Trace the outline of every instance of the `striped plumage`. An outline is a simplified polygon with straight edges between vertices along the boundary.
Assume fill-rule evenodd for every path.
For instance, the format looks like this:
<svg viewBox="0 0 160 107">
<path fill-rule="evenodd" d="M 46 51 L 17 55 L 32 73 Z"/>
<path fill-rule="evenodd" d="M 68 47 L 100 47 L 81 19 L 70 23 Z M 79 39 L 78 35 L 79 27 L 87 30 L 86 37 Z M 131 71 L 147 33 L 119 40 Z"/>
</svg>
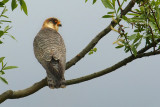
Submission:
<svg viewBox="0 0 160 107">
<path fill-rule="evenodd" d="M 64 74 L 65 70 L 66 56 L 66 52 L 65 45 L 63 39 L 59 33 L 57 32 L 58 30 L 58 26 L 60 26 L 59 20 L 55 18 L 48 18 L 44 23 L 42 28 L 36 36 L 33 43 L 34 47 L 34 53 L 37 59 L 40 63 L 45 69 L 47 73 L 48 86 L 51 88 L 55 88 L 64 87 L 63 82 L 65 81 Z M 53 24 L 53 28 L 52 26 Z"/>
</svg>

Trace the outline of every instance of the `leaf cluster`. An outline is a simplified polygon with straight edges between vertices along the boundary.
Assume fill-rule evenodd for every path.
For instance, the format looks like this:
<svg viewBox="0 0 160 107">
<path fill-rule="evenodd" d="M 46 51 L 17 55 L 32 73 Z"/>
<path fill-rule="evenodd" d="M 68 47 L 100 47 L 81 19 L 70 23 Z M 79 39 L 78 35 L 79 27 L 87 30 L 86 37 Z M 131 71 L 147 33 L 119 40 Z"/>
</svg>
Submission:
<svg viewBox="0 0 160 107">
<path fill-rule="evenodd" d="M 23 0 L 12 0 L 11 3 L 11 7 L 12 11 L 17 8 L 19 2 L 21 8 L 27 16 L 28 14 L 27 7 L 25 1 Z M 5 5 L 8 1 L 9 3 L 9 0 L 4 0 L 0 2 L 0 7 L 5 7 Z M 18 3 L 17 4 L 17 2 L 18 2 Z"/>
<path fill-rule="evenodd" d="M 27 7 L 25 1 L 23 0 L 12 0 L 11 5 L 12 11 L 17 8 L 18 4 L 19 3 L 21 7 L 21 11 L 22 9 L 27 16 L 28 14 Z M 18 2 L 18 3 L 17 4 L 17 2 Z"/>
<path fill-rule="evenodd" d="M 101 0 L 102 3 L 105 7 L 106 8 L 110 10 L 106 15 L 102 16 L 102 18 L 112 18 L 113 21 L 117 23 L 118 23 L 118 30 L 111 28 L 118 33 L 118 38 L 116 41 L 117 44 L 116 49 L 125 47 L 124 48 L 125 53 L 130 52 L 135 56 L 137 55 L 137 51 L 139 46 L 143 45 L 144 46 L 150 45 L 150 44 L 155 42 L 156 40 L 160 38 L 160 0 L 138 0 L 136 1 L 138 8 L 134 9 L 136 10 L 131 10 L 127 15 L 123 15 L 121 16 L 120 14 L 123 10 L 123 8 L 122 8 L 125 2 L 127 2 L 127 0 L 123 0 L 120 4 L 120 0 Z M 125 26 L 123 21 L 122 25 L 120 22 L 119 24 L 119 20 L 123 20 L 124 21 L 130 25 L 130 29 L 132 27 L 133 34 L 128 33 L 126 25 Z M 93 4 L 96 3 L 97 0 L 93 0 Z M 153 46 L 155 52 L 156 48 L 156 45 L 154 48 Z M 160 47 L 160 46 L 157 49 L 157 51 Z M 145 41 L 145 45 L 144 42 L 141 41 Z M 160 44 L 156 44 L 159 46 Z M 86 0 L 87 3 L 88 0 Z M 117 1 L 117 6 L 116 4 Z"/>
<path fill-rule="evenodd" d="M 88 54 L 89 55 L 94 54 L 92 53 L 97 52 L 97 48 L 94 48 L 90 50 Z"/>
<path fill-rule="evenodd" d="M 136 57 L 137 53 L 137 48 L 141 45 L 143 45 L 142 42 L 142 40 L 146 42 L 145 43 L 144 45 L 147 46 L 151 44 L 151 43 L 155 43 L 156 45 L 155 41 L 160 38 L 160 9 L 159 4 L 160 6 L 160 1 L 158 0 L 153 0 L 151 1 L 144 1 L 138 2 L 139 8 L 138 8 L 133 11 L 132 11 L 125 16 L 122 16 L 122 19 L 134 27 L 133 30 L 133 34 L 131 35 L 126 35 L 126 36 L 128 40 L 128 44 L 126 44 L 124 43 L 125 48 L 125 52 L 127 52 L 131 49 L 131 50 Z M 128 18 L 129 14 L 131 18 Z M 154 46 L 154 50 L 155 52 L 155 48 Z M 128 45 L 129 47 L 127 47 Z M 130 49 L 128 48 L 130 47 Z"/>
<path fill-rule="evenodd" d="M 7 35 L 11 37 L 11 38 L 15 40 L 15 37 L 8 33 L 8 30 L 12 28 L 10 27 L 12 26 L 8 25 L 3 29 L 2 28 L 2 24 L 5 23 L 11 23 L 11 21 L 7 19 L 9 18 L 9 17 L 5 15 L 8 10 L 9 9 L 7 9 L 5 4 L 10 1 L 8 0 L 4 0 L 0 2 L 0 8 L 4 8 L 3 9 L 0 15 L 0 29 L 1 27 L 0 32 L 0 44 L 2 44 L 3 43 L 2 38 L 3 40 L 2 36 Z M 11 5 L 11 7 L 12 11 L 16 9 L 18 5 L 17 2 L 20 4 L 21 8 L 24 12 L 27 16 L 28 15 L 27 8 L 26 4 L 24 0 L 19 0 L 15 1 L 17 0 L 12 0 Z"/>
<path fill-rule="evenodd" d="M 5 74 L 5 72 L 3 71 L 11 69 L 18 68 L 17 66 L 7 66 L 7 63 L 4 64 L 4 58 L 6 57 L 1 57 L 0 60 L 1 65 L 0 76 L 0 81 L 1 79 L 4 83 L 8 84 L 8 81 L 4 78 L 1 76 Z"/>
<path fill-rule="evenodd" d="M 9 18 L 6 14 L 6 13 L 8 10 L 6 6 L 6 2 L 7 3 L 10 1 L 8 0 L 2 0 L 0 3 L 0 8 L 2 8 L 2 12 L 0 14 L 0 44 L 4 43 L 3 42 L 2 40 L 4 39 L 5 35 L 7 35 L 11 37 L 11 38 L 15 40 L 15 37 L 8 33 L 10 32 L 7 32 L 12 28 L 10 27 L 12 26 L 8 25 L 3 28 L 2 28 L 4 23 L 11 23 L 11 21 L 7 19 L 9 19 Z M 17 68 L 17 66 L 6 66 L 7 64 L 6 62 L 5 65 L 3 61 L 5 57 L 1 57 L 0 59 L 1 67 L 2 65 L 0 72 L 0 81 L 1 79 L 4 83 L 8 84 L 7 80 L 3 77 L 1 76 L 5 74 L 5 72 L 3 71 L 10 69 Z M 28 15 L 27 8 L 26 4 L 24 0 L 12 0 L 11 3 L 11 7 L 12 11 L 16 9 L 18 5 L 19 2 L 21 9 L 22 10 L 23 10 L 26 15 Z"/>
</svg>

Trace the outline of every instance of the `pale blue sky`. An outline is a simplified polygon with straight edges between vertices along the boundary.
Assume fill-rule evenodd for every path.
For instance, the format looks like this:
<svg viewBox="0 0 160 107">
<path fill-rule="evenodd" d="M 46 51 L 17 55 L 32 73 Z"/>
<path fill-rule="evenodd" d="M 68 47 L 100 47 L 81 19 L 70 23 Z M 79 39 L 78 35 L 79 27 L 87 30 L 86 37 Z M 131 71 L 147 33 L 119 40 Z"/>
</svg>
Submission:
<svg viewBox="0 0 160 107">
<path fill-rule="evenodd" d="M 40 29 L 44 20 L 49 17 L 56 17 L 60 19 L 63 27 L 59 29 L 60 34 L 62 35 L 65 41 L 67 50 L 67 61 L 74 57 L 78 53 L 90 42 L 92 38 L 108 25 L 110 23 L 110 19 L 102 19 L 101 17 L 109 11 L 105 8 L 99 0 L 95 5 L 92 5 L 92 0 L 86 3 L 82 0 L 26 0 L 28 8 L 28 16 L 27 16 L 17 8 L 14 12 L 9 12 L 8 14 L 10 18 L 13 22 L 12 23 L 13 28 L 9 32 L 17 38 L 17 42 L 7 37 L 6 38 L 3 45 L 0 46 L 1 50 L 1 56 L 5 56 L 9 66 L 10 65 L 15 65 L 20 67 L 18 69 L 10 70 L 6 71 L 5 77 L 9 80 L 9 85 L 6 85 L 0 82 L 1 85 L 0 92 L 1 93 L 9 89 L 16 90 L 27 88 L 36 82 L 42 80 L 46 75 L 45 70 L 41 66 L 35 58 L 33 52 L 33 39 Z M 160 55 L 156 56 L 148 57 L 136 60 L 117 70 L 111 73 L 95 79 L 78 84 L 68 86 L 64 89 L 52 90 L 47 87 L 44 88 L 34 94 L 24 98 L 8 100 L 1 104 L 1 107 L 65 107 L 134 107 L 160 107 L 160 92 L 159 94 L 160 87 L 159 82 L 160 80 L 159 63 Z M 118 34 L 116 32 L 112 31 L 101 40 L 96 46 L 98 50 L 95 54 L 91 55 L 92 56 L 87 55 L 79 62 L 70 69 L 66 71 L 65 76 L 67 80 L 79 77 L 99 71 L 108 67 L 114 64 L 128 56 L 130 54 L 125 54 L 122 49 L 114 49 L 115 45 L 111 44 L 116 40 Z"/>
</svg>

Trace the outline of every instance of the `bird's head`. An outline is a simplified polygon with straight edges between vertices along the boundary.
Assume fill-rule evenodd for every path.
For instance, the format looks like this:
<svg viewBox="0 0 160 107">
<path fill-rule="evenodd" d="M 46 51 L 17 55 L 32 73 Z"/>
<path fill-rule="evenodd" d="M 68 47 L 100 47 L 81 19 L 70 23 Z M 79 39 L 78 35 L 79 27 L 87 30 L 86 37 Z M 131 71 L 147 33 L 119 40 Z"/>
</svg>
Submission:
<svg viewBox="0 0 160 107">
<path fill-rule="evenodd" d="M 43 24 L 42 29 L 45 28 L 51 28 L 57 31 L 58 33 L 58 28 L 62 26 L 60 21 L 56 18 L 52 17 L 53 18 L 49 18 L 45 20 Z"/>
</svg>

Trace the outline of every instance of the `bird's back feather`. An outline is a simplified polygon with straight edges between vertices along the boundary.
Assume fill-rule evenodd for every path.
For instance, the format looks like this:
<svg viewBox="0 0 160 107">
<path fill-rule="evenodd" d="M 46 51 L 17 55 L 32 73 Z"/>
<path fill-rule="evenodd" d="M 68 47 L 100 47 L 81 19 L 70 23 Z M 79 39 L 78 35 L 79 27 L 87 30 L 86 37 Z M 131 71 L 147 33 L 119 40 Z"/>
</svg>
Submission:
<svg viewBox="0 0 160 107">
<path fill-rule="evenodd" d="M 46 29 L 41 29 L 37 35 L 34 40 L 34 52 L 37 59 L 46 70 L 47 74 L 48 82 L 49 87 L 51 88 L 55 87 L 56 88 L 60 87 L 60 86 L 64 80 L 65 65 L 66 59 L 66 51 L 65 47 L 64 42 L 61 36 L 58 32 L 54 30 L 49 28 L 44 28 Z"/>
</svg>

